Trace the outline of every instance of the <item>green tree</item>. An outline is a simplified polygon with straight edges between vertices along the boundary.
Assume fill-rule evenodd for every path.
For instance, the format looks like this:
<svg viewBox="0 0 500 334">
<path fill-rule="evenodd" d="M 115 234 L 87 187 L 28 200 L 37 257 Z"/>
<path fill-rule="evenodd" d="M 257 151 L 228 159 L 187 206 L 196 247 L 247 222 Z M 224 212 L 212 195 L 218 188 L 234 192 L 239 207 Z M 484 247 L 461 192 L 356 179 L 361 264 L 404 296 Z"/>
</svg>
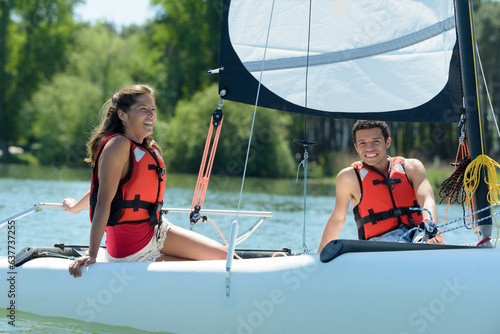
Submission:
<svg viewBox="0 0 500 334">
<path fill-rule="evenodd" d="M 53 165 L 64 165 L 72 167 L 84 166 L 84 159 L 86 155 L 86 149 L 85 144 L 89 137 L 93 126 L 97 121 L 98 107 L 102 102 L 101 98 L 102 94 L 100 88 L 89 81 L 81 80 L 77 77 L 64 74 L 60 74 L 55 76 L 50 84 L 42 87 L 25 106 L 24 111 L 31 116 L 30 131 L 36 140 L 32 146 L 32 151 L 42 164 Z"/>
<path fill-rule="evenodd" d="M 112 94 L 126 85 L 138 83 L 147 83 L 154 74 L 153 59 L 148 56 L 148 51 L 142 41 L 145 37 L 144 31 L 138 30 L 122 38 L 115 30 L 104 24 L 99 24 L 92 27 L 84 27 L 78 30 L 75 35 L 75 45 L 69 57 L 69 65 L 66 73 L 87 81 L 95 83 L 101 90 L 101 97 L 102 103 L 110 98 Z"/>
<path fill-rule="evenodd" d="M 160 70 L 167 74 L 165 80 L 156 81 L 157 88 L 167 93 L 159 98 L 159 104 L 165 106 L 174 106 L 180 98 L 189 98 L 197 91 L 206 87 L 217 80 L 217 76 L 209 76 L 205 74 L 206 69 L 218 67 L 219 61 L 219 49 L 221 9 L 221 2 L 217 0 L 200 1 L 196 0 L 152 0 L 161 10 L 147 28 L 152 37 L 148 42 L 153 52 Z"/>
<path fill-rule="evenodd" d="M 132 33 L 123 38 L 107 25 L 88 26 L 84 25 L 76 32 L 74 46 L 68 57 L 68 64 L 65 71 L 57 75 L 49 82 L 38 90 L 24 106 L 25 132 L 30 135 L 33 151 L 42 163 L 75 166 L 84 165 L 85 151 L 85 144 L 93 127 L 98 123 L 98 113 L 105 101 L 110 99 L 113 93 L 126 86 L 137 83 L 146 83 L 152 74 L 146 49 L 142 47 L 143 32 Z"/>
<path fill-rule="evenodd" d="M 155 135 L 159 142 L 164 144 L 166 160 L 170 171 L 197 173 L 199 169 L 209 125 L 213 113 L 217 106 L 218 97 L 216 84 L 206 89 L 197 93 L 189 100 L 180 101 L 176 109 L 175 115 L 166 127 L 166 131 Z M 289 145 L 288 129 L 291 125 L 291 115 L 272 110 L 259 108 L 257 112 L 247 172 L 247 176 L 278 177 L 284 177 L 294 175 L 295 167 Z M 213 174 L 228 176 L 242 175 L 244 166 L 253 114 L 253 107 L 232 102 L 226 102 L 222 108 L 224 116 L 223 127 L 221 131 L 220 140 L 213 167 Z"/>
<path fill-rule="evenodd" d="M 0 135 L 1 147 L 4 153 L 3 159 L 8 159 L 8 145 L 23 138 L 20 129 L 20 110 L 22 103 L 30 99 L 44 81 L 49 80 L 56 73 L 64 68 L 66 53 L 71 44 L 72 33 L 75 27 L 72 16 L 73 6 L 81 0 L 28 0 L 24 1 L 2 0 L 0 4 L 0 119 Z"/>
</svg>

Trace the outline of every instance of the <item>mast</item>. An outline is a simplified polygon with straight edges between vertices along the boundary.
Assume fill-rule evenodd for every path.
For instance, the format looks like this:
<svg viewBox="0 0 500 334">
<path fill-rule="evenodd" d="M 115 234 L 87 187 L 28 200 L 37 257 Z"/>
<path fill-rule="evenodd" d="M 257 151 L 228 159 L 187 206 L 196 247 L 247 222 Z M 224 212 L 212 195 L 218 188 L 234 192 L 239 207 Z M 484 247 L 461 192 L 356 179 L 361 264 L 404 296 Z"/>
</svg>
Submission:
<svg viewBox="0 0 500 334">
<path fill-rule="evenodd" d="M 461 69 L 467 132 L 467 138 L 471 160 L 484 153 L 485 149 L 484 144 L 484 138 L 481 130 L 482 116 L 479 112 L 481 111 L 480 100 L 478 96 L 479 88 L 476 67 L 476 59 L 474 26 L 472 6 L 472 0 L 456 0 L 455 3 Z M 478 179 L 479 184 L 473 198 L 475 211 L 489 206 L 487 199 L 487 186 L 484 180 L 486 174 L 483 168 Z M 491 217 L 482 221 L 477 224 L 476 233 L 480 241 L 491 236 L 492 226 L 492 221 Z M 477 220 L 491 215 L 491 209 L 474 215 L 477 222 Z M 485 246 L 491 246 L 491 243 L 487 242 Z"/>
</svg>

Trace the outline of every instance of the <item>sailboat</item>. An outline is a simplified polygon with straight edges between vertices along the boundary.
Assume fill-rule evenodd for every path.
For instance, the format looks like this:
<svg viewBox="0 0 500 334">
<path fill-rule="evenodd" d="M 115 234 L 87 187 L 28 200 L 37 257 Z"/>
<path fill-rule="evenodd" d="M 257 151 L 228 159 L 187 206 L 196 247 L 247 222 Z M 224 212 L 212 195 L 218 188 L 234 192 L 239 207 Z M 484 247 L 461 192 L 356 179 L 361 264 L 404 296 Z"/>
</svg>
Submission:
<svg viewBox="0 0 500 334">
<path fill-rule="evenodd" d="M 333 240 L 319 254 L 306 250 L 297 254 L 286 250 L 266 251 L 237 250 L 239 220 L 233 222 L 226 261 L 213 261 L 146 263 L 97 263 L 85 269 L 81 278 L 75 279 L 68 275 L 69 257 L 78 256 L 85 248 L 59 245 L 45 249 L 30 247 L 13 256 L 0 258 L 0 307 L 8 310 L 7 321 L 15 321 L 17 311 L 135 328 L 151 332 L 195 333 L 498 333 L 500 324 L 495 306 L 500 295 L 493 287 L 500 278 L 500 253 L 491 245 L 492 204 L 487 201 L 487 185 L 481 184 L 473 195 L 475 212 L 470 217 L 482 247 L 461 245 L 402 244 L 354 240 Z M 303 114 L 326 117 L 414 122 L 458 122 L 464 116 L 472 159 L 482 154 L 476 73 L 476 59 L 471 0 L 402 0 L 258 1 L 224 0 L 221 35 L 221 60 L 219 69 L 219 95 L 224 99 Z M 50 204 L 42 204 L 0 222 L 9 226 L 17 219 Z M 256 226 L 273 214 L 235 211 L 228 214 L 260 216 Z M 306 154 L 309 140 L 300 141 Z M 236 252 L 242 259 L 232 260 Z M 201 209 L 201 216 L 209 211 Z"/>
</svg>

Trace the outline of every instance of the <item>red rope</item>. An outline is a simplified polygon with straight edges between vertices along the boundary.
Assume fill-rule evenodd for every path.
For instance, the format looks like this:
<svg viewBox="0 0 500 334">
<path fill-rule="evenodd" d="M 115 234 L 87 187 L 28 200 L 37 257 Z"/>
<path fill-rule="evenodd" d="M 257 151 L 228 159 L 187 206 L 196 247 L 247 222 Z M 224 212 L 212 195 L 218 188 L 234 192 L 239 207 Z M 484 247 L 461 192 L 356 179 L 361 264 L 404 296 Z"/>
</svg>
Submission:
<svg viewBox="0 0 500 334">
<path fill-rule="evenodd" d="M 199 205 L 199 209 L 202 208 L 213 165 L 215 155 L 218 144 L 220 133 L 222 126 L 223 119 L 222 118 L 218 124 L 213 143 L 212 140 L 214 125 L 214 116 L 212 116 L 203 154 L 194 195 L 191 207 L 191 211 L 192 213 L 196 205 Z M 207 162 L 207 157 L 208 159 L 208 165 Z"/>
</svg>

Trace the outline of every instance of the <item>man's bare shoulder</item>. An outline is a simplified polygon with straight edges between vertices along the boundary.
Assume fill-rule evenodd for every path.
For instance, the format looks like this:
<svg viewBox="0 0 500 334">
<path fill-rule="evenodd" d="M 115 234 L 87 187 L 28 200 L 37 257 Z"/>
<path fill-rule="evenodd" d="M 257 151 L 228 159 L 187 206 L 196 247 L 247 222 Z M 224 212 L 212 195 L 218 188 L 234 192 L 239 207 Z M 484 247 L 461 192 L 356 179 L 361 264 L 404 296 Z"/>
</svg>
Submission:
<svg viewBox="0 0 500 334">
<path fill-rule="evenodd" d="M 342 205 L 347 206 L 349 205 L 349 201 L 352 201 L 353 206 L 358 204 L 361 196 L 361 192 L 357 175 L 355 170 L 352 166 L 343 169 L 338 173 L 336 181 L 336 203 L 342 203 Z"/>
<path fill-rule="evenodd" d="M 425 173 L 425 168 L 423 164 L 420 160 L 416 159 L 405 159 L 404 165 L 405 167 L 406 172 L 411 174 L 416 172 L 419 173 Z"/>
<path fill-rule="evenodd" d="M 343 169 L 338 173 L 337 178 L 337 182 L 339 179 L 344 180 L 356 179 L 356 173 L 353 167 L 351 166 L 350 166 Z"/>
<path fill-rule="evenodd" d="M 345 193 L 351 195 L 349 196 L 354 196 L 354 192 L 359 188 L 358 183 L 358 179 L 355 171 L 353 167 L 347 167 L 342 170 L 338 173 L 336 181 L 337 193 Z"/>
</svg>

